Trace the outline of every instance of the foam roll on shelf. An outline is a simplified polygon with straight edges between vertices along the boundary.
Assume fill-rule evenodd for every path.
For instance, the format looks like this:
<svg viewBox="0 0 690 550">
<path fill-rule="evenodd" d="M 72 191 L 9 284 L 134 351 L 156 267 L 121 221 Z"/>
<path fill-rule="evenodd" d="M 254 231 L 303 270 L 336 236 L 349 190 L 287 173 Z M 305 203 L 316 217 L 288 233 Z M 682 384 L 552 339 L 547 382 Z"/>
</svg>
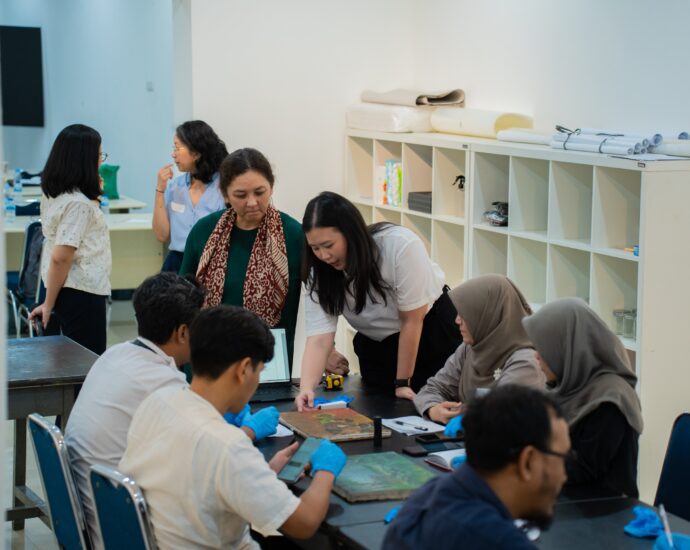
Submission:
<svg viewBox="0 0 690 550">
<path fill-rule="evenodd" d="M 475 109 L 439 107 L 431 114 L 431 125 L 435 131 L 463 135 L 482 137 L 495 138 L 499 131 L 511 128 L 533 128 L 533 118 L 523 114 Z"/>
<path fill-rule="evenodd" d="M 406 132 L 427 132 L 431 131 L 430 117 L 435 107 L 414 107 L 398 105 L 389 105 L 369 103 L 361 103 L 349 106 L 346 112 L 347 127 L 357 129 L 399 133 Z"/>
<path fill-rule="evenodd" d="M 650 148 L 650 151 L 656 154 L 662 154 L 676 156 L 690 157 L 690 140 L 686 139 L 679 139 L 677 140 L 665 140 L 658 146 Z"/>
</svg>

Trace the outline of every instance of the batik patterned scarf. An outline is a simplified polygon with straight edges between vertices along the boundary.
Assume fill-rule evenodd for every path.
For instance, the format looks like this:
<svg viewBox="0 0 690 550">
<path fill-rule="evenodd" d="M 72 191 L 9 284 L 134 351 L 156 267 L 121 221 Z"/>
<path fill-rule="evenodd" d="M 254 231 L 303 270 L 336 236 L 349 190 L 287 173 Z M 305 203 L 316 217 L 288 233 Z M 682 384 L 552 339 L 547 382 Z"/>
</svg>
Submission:
<svg viewBox="0 0 690 550">
<path fill-rule="evenodd" d="M 288 260 L 282 222 L 279 212 L 270 205 L 260 225 L 252 248 L 243 287 L 243 307 L 255 313 L 271 326 L 275 326 L 280 320 L 288 291 Z M 222 299 L 228 263 L 230 236 L 238 215 L 232 208 L 228 208 L 218 221 L 203 250 L 196 275 L 198 279 L 207 289 L 204 307 L 210 307 L 220 304 Z"/>
</svg>

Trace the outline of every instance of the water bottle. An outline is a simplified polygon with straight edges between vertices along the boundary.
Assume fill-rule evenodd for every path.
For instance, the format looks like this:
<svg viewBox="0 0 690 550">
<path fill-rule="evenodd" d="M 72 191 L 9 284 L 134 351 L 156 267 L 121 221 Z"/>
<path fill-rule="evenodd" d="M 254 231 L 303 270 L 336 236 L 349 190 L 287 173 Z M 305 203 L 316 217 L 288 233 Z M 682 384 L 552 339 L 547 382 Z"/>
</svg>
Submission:
<svg viewBox="0 0 690 550">
<path fill-rule="evenodd" d="M 110 204 L 107 195 L 102 195 L 101 198 L 100 207 L 104 215 L 108 215 L 110 212 Z"/>
<path fill-rule="evenodd" d="M 5 198 L 5 218 L 6 222 L 13 223 L 16 219 L 16 205 L 13 198 L 11 194 L 7 194 Z"/>
<path fill-rule="evenodd" d="M 21 194 L 22 192 L 22 177 L 21 179 L 22 170 L 18 167 L 16 170 L 15 168 L 14 185 L 14 193 L 17 194 Z"/>
</svg>

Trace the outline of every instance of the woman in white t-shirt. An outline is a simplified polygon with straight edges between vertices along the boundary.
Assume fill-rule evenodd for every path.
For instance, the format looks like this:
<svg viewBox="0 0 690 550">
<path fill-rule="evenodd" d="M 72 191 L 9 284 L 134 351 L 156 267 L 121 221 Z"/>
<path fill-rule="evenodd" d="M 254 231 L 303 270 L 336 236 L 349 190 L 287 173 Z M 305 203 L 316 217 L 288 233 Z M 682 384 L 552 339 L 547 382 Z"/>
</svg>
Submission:
<svg viewBox="0 0 690 550">
<path fill-rule="evenodd" d="M 108 227 L 100 209 L 101 181 L 98 171 L 100 164 L 107 156 L 101 149 L 101 135 L 95 130 L 80 123 L 64 128 L 56 138 L 42 174 L 41 216 L 43 233 L 45 238 L 41 264 L 42 281 L 46 288 L 46 300 L 32 311 L 31 318 L 37 318 L 46 329 L 46 334 L 63 334 L 98 354 L 106 350 L 106 300 L 110 293 L 111 253 Z"/>
<path fill-rule="evenodd" d="M 323 192 L 308 203 L 302 223 L 308 245 L 305 257 L 307 341 L 302 364 L 300 393 L 295 402 L 299 410 L 313 406 L 314 389 L 321 379 L 336 330 L 338 317 L 341 313 L 357 331 L 353 344 L 359 360 L 363 383 L 369 389 L 393 393 L 400 398 L 413 399 L 417 390 L 442 367 L 446 360 L 462 342 L 454 323 L 456 311 L 446 292 L 444 273 L 429 257 L 421 240 L 409 229 L 389 223 L 377 224 L 367 227 L 360 213 L 352 203 L 336 193 Z"/>
</svg>

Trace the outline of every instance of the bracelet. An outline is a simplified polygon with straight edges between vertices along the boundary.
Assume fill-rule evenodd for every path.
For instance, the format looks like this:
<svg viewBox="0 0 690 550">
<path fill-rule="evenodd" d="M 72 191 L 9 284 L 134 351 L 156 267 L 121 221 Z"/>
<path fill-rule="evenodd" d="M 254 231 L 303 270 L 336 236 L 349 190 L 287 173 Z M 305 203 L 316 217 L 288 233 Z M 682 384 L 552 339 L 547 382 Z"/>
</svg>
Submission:
<svg viewBox="0 0 690 550">
<path fill-rule="evenodd" d="M 394 385 L 397 390 L 397 388 L 406 387 L 410 387 L 410 383 L 411 379 L 409 378 L 404 378 L 400 379 L 395 379 Z"/>
<path fill-rule="evenodd" d="M 156 192 L 159 193 L 164 194 L 165 192 L 166 191 L 162 191 L 158 189 L 156 189 Z"/>
</svg>

